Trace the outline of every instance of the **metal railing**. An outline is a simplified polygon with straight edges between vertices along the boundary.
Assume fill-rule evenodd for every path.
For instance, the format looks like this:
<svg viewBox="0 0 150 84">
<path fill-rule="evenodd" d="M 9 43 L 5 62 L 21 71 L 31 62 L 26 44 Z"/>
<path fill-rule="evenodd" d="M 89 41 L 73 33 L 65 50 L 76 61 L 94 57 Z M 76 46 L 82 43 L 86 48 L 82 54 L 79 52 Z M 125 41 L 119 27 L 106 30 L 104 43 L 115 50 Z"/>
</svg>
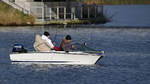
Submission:
<svg viewBox="0 0 150 84">
<path fill-rule="evenodd" d="M 22 7 L 15 3 L 10 1 L 11 0 L 0 0 L 9 5 L 10 5 L 16 9 L 20 10 L 21 11 L 26 14 L 30 14 L 30 11 Z"/>
</svg>

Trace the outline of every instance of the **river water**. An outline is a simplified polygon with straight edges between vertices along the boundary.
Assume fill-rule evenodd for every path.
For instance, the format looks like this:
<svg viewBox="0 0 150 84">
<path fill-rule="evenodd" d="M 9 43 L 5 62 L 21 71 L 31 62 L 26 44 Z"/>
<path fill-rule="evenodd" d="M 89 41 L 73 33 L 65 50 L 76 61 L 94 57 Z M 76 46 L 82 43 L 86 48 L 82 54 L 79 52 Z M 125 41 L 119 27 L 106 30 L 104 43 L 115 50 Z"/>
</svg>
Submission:
<svg viewBox="0 0 150 84">
<path fill-rule="evenodd" d="M 121 84 L 134 84 L 132 83 L 141 84 L 147 84 L 150 82 L 149 77 L 150 79 L 150 65 L 149 67 L 150 61 L 150 29 L 134 28 L 121 28 L 117 29 L 113 28 L 77 28 L 57 28 L 49 26 L 41 27 L 43 26 L 35 27 L 37 26 L 33 27 L 10 27 L 0 28 L 0 45 L 1 43 L 0 50 L 0 84 L 55 84 L 59 84 L 57 83 L 66 84 Z M 40 65 L 36 64 L 32 65 L 16 64 L 11 64 L 10 60 L 9 59 L 9 54 L 11 53 L 12 45 L 15 43 L 20 43 L 24 44 L 27 49 L 33 50 L 33 47 L 32 47 L 34 40 L 36 34 L 41 34 L 45 31 L 49 31 L 51 35 L 53 41 L 54 37 L 57 44 L 61 43 L 59 42 L 66 34 L 70 34 L 72 37 L 74 42 L 87 42 L 88 46 L 97 49 L 103 49 L 107 55 L 99 61 L 96 65 L 84 66 L 86 65 Z"/>
<path fill-rule="evenodd" d="M 0 27 L 0 84 L 149 84 L 150 82 L 150 65 L 149 67 L 150 61 L 150 30 L 149 26 L 148 26 L 150 20 L 144 17 L 142 17 L 149 21 L 149 22 L 145 23 L 141 23 L 141 28 L 122 28 L 124 27 L 118 28 L 101 28 L 99 27 L 95 28 L 87 27 L 89 28 L 83 27 L 77 26 L 79 27 L 69 27 L 67 28 L 59 26 L 41 26 L 27 27 L 29 26 L 23 27 Z M 61 40 L 65 35 L 70 34 L 73 42 L 87 42 L 87 45 L 92 48 L 104 50 L 106 56 L 101 59 L 96 65 L 54 65 L 44 64 L 46 65 L 38 64 L 29 65 L 21 64 L 11 64 L 9 57 L 10 52 L 11 54 L 12 47 L 14 43 L 21 43 L 29 50 L 33 50 L 32 46 L 34 42 L 35 34 L 41 34 L 45 31 L 49 31 L 51 35 L 51 39 L 56 41 L 56 44 L 59 45 Z M 106 25 L 111 24 L 111 26 L 115 24 L 115 27 L 118 23 L 107 23 Z M 121 24 L 122 19 L 119 19 L 120 25 L 124 26 L 123 23 Z M 142 28 L 142 26 L 146 26 L 148 28 Z M 136 24 L 141 22 L 137 20 Z M 145 12 L 147 16 L 147 11 L 145 11 Z M 146 8 L 144 7 L 143 11 Z M 134 25 L 134 27 L 136 26 L 138 25 Z"/>
<path fill-rule="evenodd" d="M 116 26 L 121 27 L 119 26 L 126 27 L 145 27 L 150 26 L 150 10 L 149 12 L 150 5 L 112 5 L 114 6 L 110 5 L 106 5 L 105 7 L 104 5 L 104 13 L 107 17 L 111 18 L 111 22 L 110 22 L 104 25 L 107 26 Z"/>
</svg>

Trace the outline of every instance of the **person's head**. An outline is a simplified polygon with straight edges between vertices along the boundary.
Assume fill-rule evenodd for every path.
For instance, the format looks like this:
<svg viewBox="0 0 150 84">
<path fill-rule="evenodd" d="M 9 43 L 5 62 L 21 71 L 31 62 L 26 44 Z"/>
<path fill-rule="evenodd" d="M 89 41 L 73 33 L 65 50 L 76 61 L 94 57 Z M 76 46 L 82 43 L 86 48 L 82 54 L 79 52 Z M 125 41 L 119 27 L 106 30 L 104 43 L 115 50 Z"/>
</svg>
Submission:
<svg viewBox="0 0 150 84">
<path fill-rule="evenodd" d="M 69 35 L 68 34 L 65 38 L 67 42 L 71 42 L 71 36 Z"/>
<path fill-rule="evenodd" d="M 46 36 L 49 38 L 50 38 L 50 36 L 49 32 L 45 31 L 44 34 Z"/>
</svg>

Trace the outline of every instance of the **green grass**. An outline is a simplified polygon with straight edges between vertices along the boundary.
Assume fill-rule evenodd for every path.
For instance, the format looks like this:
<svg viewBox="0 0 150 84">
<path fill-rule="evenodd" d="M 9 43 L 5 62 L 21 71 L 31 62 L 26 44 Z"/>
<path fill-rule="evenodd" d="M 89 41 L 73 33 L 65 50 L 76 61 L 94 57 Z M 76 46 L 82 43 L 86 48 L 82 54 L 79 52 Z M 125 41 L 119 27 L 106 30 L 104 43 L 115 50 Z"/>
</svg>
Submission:
<svg viewBox="0 0 150 84">
<path fill-rule="evenodd" d="M 35 20 L 35 17 L 31 15 L 24 14 L 24 13 L 18 10 L 13 8 L 10 6 L 6 4 L 1 1 L 0 2 L 0 25 L 27 25 L 31 24 L 29 25 L 34 24 Z"/>
</svg>

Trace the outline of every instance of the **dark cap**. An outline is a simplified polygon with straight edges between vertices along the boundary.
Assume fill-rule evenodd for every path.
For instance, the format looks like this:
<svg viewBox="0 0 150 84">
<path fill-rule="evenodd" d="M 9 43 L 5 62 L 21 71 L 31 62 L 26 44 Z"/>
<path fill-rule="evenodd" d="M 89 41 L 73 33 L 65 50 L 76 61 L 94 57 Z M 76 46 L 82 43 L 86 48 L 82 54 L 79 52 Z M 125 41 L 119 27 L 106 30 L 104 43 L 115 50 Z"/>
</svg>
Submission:
<svg viewBox="0 0 150 84">
<path fill-rule="evenodd" d="M 67 40 L 71 40 L 71 36 L 69 35 L 68 35 L 64 38 Z"/>
<path fill-rule="evenodd" d="M 49 32 L 45 31 L 44 34 L 45 36 L 49 36 L 50 35 Z"/>
</svg>

